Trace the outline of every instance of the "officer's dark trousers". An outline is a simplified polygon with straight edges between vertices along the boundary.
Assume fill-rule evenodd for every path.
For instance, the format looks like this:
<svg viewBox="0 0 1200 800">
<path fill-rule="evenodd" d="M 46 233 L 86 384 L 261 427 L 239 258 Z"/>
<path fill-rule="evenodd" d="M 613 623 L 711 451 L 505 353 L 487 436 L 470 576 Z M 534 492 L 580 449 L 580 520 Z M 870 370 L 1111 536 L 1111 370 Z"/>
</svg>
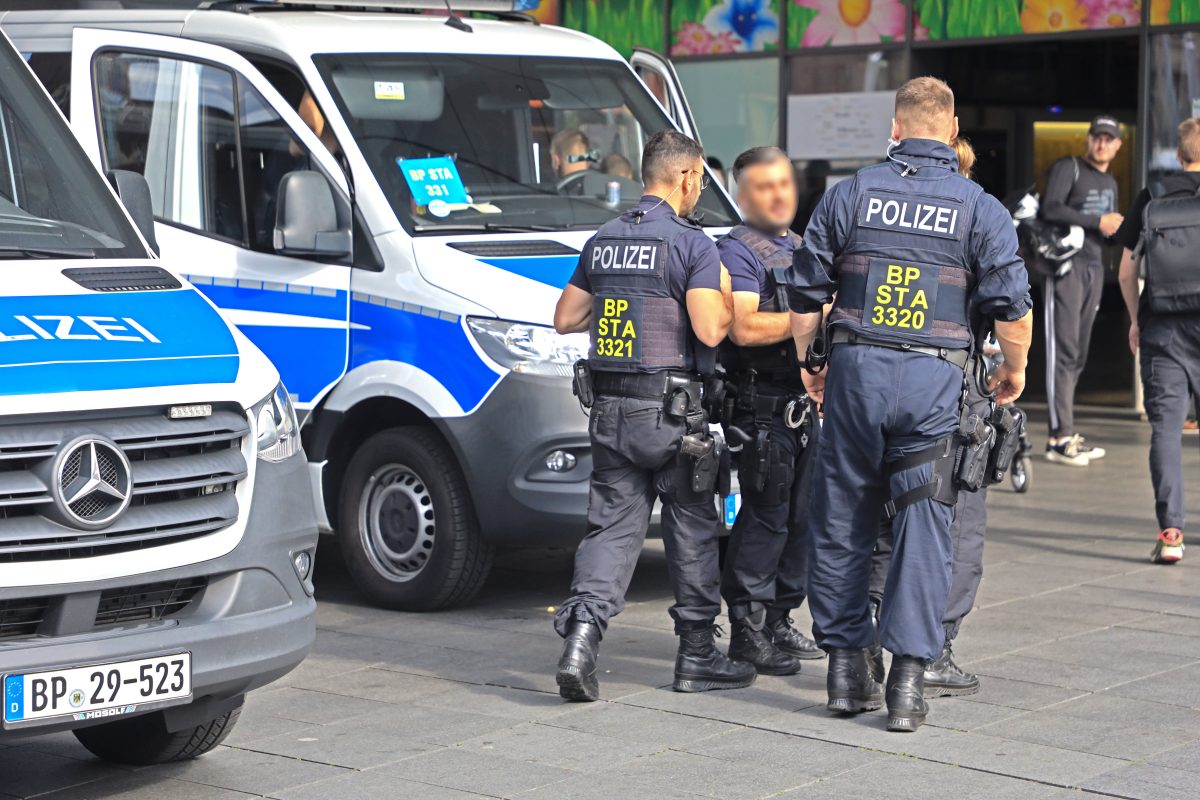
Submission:
<svg viewBox="0 0 1200 800">
<path fill-rule="evenodd" d="M 1076 387 L 1087 360 L 1090 340 L 1103 286 L 1103 268 L 1101 264 L 1085 264 L 1078 260 L 1072 270 L 1059 279 L 1047 278 L 1045 288 L 1046 378 L 1050 436 L 1065 436 L 1075 433 L 1073 415 Z"/>
<path fill-rule="evenodd" d="M 820 426 L 814 418 L 798 429 L 788 429 L 781 415 L 775 415 L 771 423 L 768 463 L 769 467 L 762 491 L 756 491 L 742 482 L 742 505 L 730 536 L 720 591 L 732 611 L 735 606 L 746 607 L 746 613 L 756 613 L 759 607 L 766 609 L 768 622 L 785 617 L 805 599 L 808 567 L 807 518 L 812 472 L 809 466 L 815 452 Z M 744 430 L 753 431 L 753 419 L 736 418 L 735 423 Z M 739 473 L 746 477 L 744 461 Z"/>
<path fill-rule="evenodd" d="M 1152 430 L 1149 458 L 1151 477 L 1156 499 L 1156 513 L 1160 529 L 1172 528 L 1185 529 L 1185 504 L 1182 465 L 1182 428 L 1188 411 L 1190 398 L 1200 394 L 1200 315 L 1190 316 L 1161 317 L 1150 320 L 1141 332 L 1140 359 L 1145 408 Z"/>
<path fill-rule="evenodd" d="M 868 598 L 872 557 L 884 502 L 930 481 L 933 467 L 929 463 L 891 474 L 887 465 L 905 455 L 923 450 L 957 430 L 964 370 L 934 357 L 874 346 L 842 344 L 832 349 L 825 395 L 825 422 L 815 464 L 811 525 L 809 600 L 817 643 L 824 647 L 855 648 L 870 646 L 874 640 Z M 950 531 L 954 508 L 929 498 L 901 509 L 893 522 L 894 546 L 886 601 L 881 612 L 882 645 L 894 654 L 932 660 L 941 653 L 945 638 L 942 622 L 951 582 L 953 552 Z"/>
<path fill-rule="evenodd" d="M 593 462 L 588 517 L 588 533 L 577 549 L 571 597 L 560 606 L 555 619 L 555 629 L 564 636 L 572 618 L 594 621 L 604 630 L 609 620 L 623 609 L 624 601 L 645 536 L 656 497 L 662 499 L 661 523 L 670 579 L 676 602 L 670 610 L 677 632 L 709 626 L 720 612 L 717 515 L 713 493 L 691 491 L 691 462 L 677 454 L 685 423 L 666 414 L 663 402 L 600 396 L 592 409 L 590 423 Z"/>
<path fill-rule="evenodd" d="M 959 492 L 951 531 L 953 558 L 951 587 L 943 620 L 946 640 L 951 641 L 956 638 L 963 620 L 973 608 L 983 573 L 983 556 L 987 524 L 986 487 L 974 492 Z M 872 561 L 870 592 L 872 599 L 883 601 L 892 553 L 892 522 L 885 517 L 881 517 L 879 538 Z M 991 410 L 989 402 L 972 389 L 970 399 L 972 412 L 984 416 Z"/>
</svg>

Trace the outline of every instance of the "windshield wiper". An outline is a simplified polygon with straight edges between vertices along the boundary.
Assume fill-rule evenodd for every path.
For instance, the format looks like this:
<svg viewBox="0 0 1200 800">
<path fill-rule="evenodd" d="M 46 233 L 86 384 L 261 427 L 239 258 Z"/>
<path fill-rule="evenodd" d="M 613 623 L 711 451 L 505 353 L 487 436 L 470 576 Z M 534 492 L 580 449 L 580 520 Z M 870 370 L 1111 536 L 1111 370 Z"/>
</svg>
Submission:
<svg viewBox="0 0 1200 800">
<path fill-rule="evenodd" d="M 418 225 L 413 228 L 417 233 L 490 232 L 548 232 L 561 231 L 564 227 L 534 224 L 489 223 L 455 223 L 443 225 Z"/>
<path fill-rule="evenodd" d="M 94 250 L 81 248 L 77 249 L 63 249 L 40 247 L 0 246 L 0 259 L 35 258 L 95 258 Z"/>
</svg>

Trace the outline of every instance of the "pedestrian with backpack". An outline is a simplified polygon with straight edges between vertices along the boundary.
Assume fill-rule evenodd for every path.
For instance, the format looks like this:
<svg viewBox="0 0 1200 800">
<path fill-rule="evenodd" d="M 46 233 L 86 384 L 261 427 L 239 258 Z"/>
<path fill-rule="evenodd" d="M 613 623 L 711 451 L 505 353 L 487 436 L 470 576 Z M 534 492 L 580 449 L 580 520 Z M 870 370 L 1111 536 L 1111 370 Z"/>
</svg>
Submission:
<svg viewBox="0 0 1200 800">
<path fill-rule="evenodd" d="M 1151 557 L 1157 563 L 1175 563 L 1182 559 L 1185 506 L 1182 466 L 1182 432 L 1192 396 L 1200 392 L 1200 118 L 1190 118 L 1179 125 L 1177 157 L 1184 171 L 1166 177 L 1139 192 L 1115 238 L 1124 248 L 1119 275 L 1120 288 L 1131 319 L 1128 344 L 1135 354 L 1140 350 L 1145 409 L 1151 425 L 1152 434 L 1149 458 L 1159 532 Z M 1139 292 L 1139 276 L 1146 282 Z"/>
<path fill-rule="evenodd" d="M 1071 268 L 1045 278 L 1046 380 L 1050 431 L 1045 455 L 1051 462 L 1081 467 L 1104 456 L 1104 449 L 1090 445 L 1074 428 L 1073 414 L 1076 385 L 1085 365 L 1094 321 L 1099 307 L 1103 285 L 1102 245 L 1120 226 L 1123 217 L 1116 211 L 1117 183 L 1108 169 L 1123 144 L 1117 119 L 1103 114 L 1092 121 L 1088 132 L 1086 157 L 1065 157 L 1051 165 L 1040 207 L 1040 220 L 1058 225 L 1082 227 L 1085 236 L 1081 250 L 1071 258 Z"/>
</svg>

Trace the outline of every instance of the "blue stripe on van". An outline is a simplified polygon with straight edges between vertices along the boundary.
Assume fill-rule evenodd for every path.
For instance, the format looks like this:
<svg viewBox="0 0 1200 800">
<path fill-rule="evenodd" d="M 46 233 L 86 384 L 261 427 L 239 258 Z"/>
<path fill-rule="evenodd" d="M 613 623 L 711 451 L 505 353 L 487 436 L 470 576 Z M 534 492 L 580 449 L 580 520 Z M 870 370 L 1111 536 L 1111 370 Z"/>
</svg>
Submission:
<svg viewBox="0 0 1200 800">
<path fill-rule="evenodd" d="M 566 286 L 578 263 L 579 255 L 531 256 L 478 259 L 485 263 L 512 273 L 561 289 Z"/>
<path fill-rule="evenodd" d="M 351 329 L 351 369 L 376 361 L 393 361 L 410 364 L 431 375 L 445 387 L 466 412 L 476 407 L 501 377 L 479 357 L 459 317 L 449 319 L 433 310 L 410 310 L 358 300 L 357 295 L 352 304 L 352 321 L 366 327 Z"/>
<path fill-rule="evenodd" d="M 138 388 L 206 383 L 235 382 L 240 364 L 236 344 L 226 322 L 193 290 L 68 295 L 0 297 L 0 394 L 9 395 Z"/>
</svg>

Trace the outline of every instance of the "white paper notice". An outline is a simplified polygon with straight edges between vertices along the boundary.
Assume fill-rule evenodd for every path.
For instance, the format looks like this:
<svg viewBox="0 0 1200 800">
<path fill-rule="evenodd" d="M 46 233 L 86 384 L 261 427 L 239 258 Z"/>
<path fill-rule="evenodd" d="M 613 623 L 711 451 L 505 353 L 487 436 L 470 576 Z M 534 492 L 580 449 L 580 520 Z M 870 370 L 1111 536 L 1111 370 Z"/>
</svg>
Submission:
<svg viewBox="0 0 1200 800">
<path fill-rule="evenodd" d="M 895 91 L 809 95 L 791 95 L 788 99 L 788 153 L 793 160 L 825 159 L 882 159 L 885 155 L 894 105 Z"/>
</svg>

